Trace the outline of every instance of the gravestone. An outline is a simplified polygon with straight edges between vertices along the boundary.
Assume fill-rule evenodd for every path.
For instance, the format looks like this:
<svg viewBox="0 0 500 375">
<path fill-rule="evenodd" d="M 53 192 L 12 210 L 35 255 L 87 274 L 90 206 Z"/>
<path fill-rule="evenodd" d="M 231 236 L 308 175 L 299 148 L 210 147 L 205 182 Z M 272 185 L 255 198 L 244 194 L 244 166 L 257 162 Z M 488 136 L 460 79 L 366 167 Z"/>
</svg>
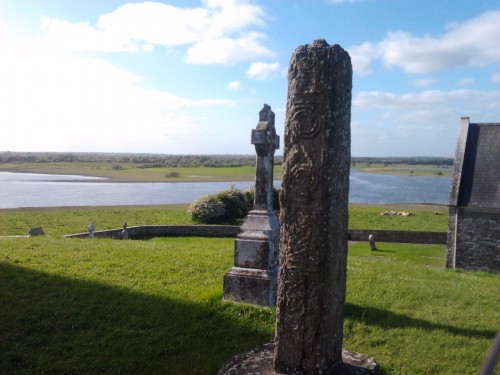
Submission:
<svg viewBox="0 0 500 375">
<path fill-rule="evenodd" d="M 89 222 L 87 229 L 88 229 L 89 234 L 89 238 L 93 239 L 94 238 L 95 228 L 95 224 L 93 222 Z"/>
<path fill-rule="evenodd" d="M 128 240 L 129 236 L 128 235 L 128 226 L 127 222 L 124 222 L 123 227 L 123 229 L 121 233 L 121 239 L 124 240 Z"/>
<path fill-rule="evenodd" d="M 370 246 L 370 250 L 372 251 L 377 250 L 375 240 L 373 233 L 371 233 L 368 238 L 368 241 Z"/>
<path fill-rule="evenodd" d="M 29 232 L 29 236 L 31 237 L 35 236 L 44 235 L 44 231 L 43 231 L 42 227 L 33 227 L 35 228 L 31 228 Z"/>
<path fill-rule="evenodd" d="M 259 121 L 256 128 L 252 130 L 251 143 L 255 145 L 257 155 L 256 166 L 255 193 L 253 209 L 248 214 L 235 241 L 234 265 L 229 272 L 224 275 L 223 285 L 224 299 L 266 306 L 274 306 L 276 301 L 279 236 L 279 223 L 273 209 L 273 170 L 275 150 L 279 148 L 279 138 L 276 134 L 274 123 L 275 114 L 271 111 L 271 107 L 265 104 L 263 108 L 259 113 Z"/>
<path fill-rule="evenodd" d="M 352 76 L 352 69 L 349 55 L 338 45 L 329 46 L 324 40 L 317 40 L 312 44 L 298 47 L 292 56 L 288 73 L 288 93 L 283 162 L 283 187 L 280 197 L 280 248 L 276 327 L 274 343 L 266 344 L 250 352 L 235 357 L 220 370 L 218 374 L 376 374 L 379 368 L 373 358 L 342 349 L 344 309 L 345 302 L 348 235 L 348 206 L 350 151 L 350 123 Z"/>
</svg>

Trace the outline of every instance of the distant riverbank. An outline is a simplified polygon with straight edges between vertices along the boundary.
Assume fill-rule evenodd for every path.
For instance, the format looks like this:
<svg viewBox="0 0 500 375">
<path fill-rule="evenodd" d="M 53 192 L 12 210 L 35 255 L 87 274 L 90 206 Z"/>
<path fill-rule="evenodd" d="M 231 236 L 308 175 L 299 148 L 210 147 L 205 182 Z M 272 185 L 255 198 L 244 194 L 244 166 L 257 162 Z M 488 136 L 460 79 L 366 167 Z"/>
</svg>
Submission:
<svg viewBox="0 0 500 375">
<path fill-rule="evenodd" d="M 59 162 L 42 164 L 34 163 L 12 164 L 0 164 L 0 171 L 18 173 L 28 173 L 58 175 L 76 175 L 100 178 L 86 180 L 86 182 L 140 183 L 171 182 L 232 182 L 255 181 L 255 166 L 225 167 L 146 167 L 135 164 L 121 164 L 78 162 Z M 450 177 L 452 168 L 449 166 L 428 165 L 420 164 L 413 165 L 399 164 L 367 163 L 354 165 L 352 170 L 365 173 L 411 176 Z M 282 171 L 282 165 L 274 165 L 274 179 L 281 179 Z"/>
</svg>

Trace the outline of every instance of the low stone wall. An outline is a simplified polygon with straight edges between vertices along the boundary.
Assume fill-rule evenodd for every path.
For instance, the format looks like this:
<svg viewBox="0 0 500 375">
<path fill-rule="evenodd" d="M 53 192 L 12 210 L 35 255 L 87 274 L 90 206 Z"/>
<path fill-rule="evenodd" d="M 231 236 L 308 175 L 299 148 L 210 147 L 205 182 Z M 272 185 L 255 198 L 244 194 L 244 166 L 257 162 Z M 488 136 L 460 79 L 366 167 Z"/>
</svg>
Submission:
<svg viewBox="0 0 500 375">
<path fill-rule="evenodd" d="M 152 225 L 148 226 L 136 226 L 127 228 L 128 236 L 129 239 L 141 239 L 155 237 L 172 237 L 176 236 L 191 237 L 236 237 L 240 230 L 239 226 L 205 225 Z M 121 239 L 123 229 L 110 229 L 112 230 L 95 231 L 94 236 L 97 238 L 112 238 Z M 63 236 L 67 238 L 89 238 L 89 232 Z"/>
<path fill-rule="evenodd" d="M 189 237 L 235 237 L 240 231 L 240 226 L 210 225 L 152 225 L 148 226 L 143 226 L 127 227 L 128 239 L 140 239 L 156 237 L 172 237 L 176 236 Z M 441 232 L 396 231 L 377 230 L 348 230 L 349 241 L 368 241 L 368 236 L 372 233 L 376 242 L 408 243 L 427 244 L 447 244 L 447 232 Z M 110 229 L 112 230 L 96 231 L 94 235 L 97 238 L 112 238 L 121 239 L 121 234 L 124 229 Z M 67 238 L 89 238 L 89 233 L 81 233 L 63 236 Z"/>
<path fill-rule="evenodd" d="M 428 244 L 447 244 L 447 232 L 432 232 L 410 231 L 399 231 L 377 230 L 349 230 L 349 240 L 354 241 L 368 241 L 368 236 L 372 233 L 376 242 L 403 243 Z"/>
</svg>

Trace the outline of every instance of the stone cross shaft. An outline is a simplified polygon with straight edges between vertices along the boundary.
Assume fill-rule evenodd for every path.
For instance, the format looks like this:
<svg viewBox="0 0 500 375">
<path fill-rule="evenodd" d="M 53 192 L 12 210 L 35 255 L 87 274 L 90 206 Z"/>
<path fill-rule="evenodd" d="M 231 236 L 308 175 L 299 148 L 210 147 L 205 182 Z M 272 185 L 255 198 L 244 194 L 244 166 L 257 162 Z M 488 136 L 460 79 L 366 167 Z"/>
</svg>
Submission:
<svg viewBox="0 0 500 375">
<path fill-rule="evenodd" d="M 337 45 L 329 45 L 323 40 L 317 40 L 312 44 L 298 47 L 292 56 L 288 73 L 288 95 L 285 125 L 282 191 L 280 198 L 280 248 L 274 362 L 274 368 L 277 372 L 287 374 L 334 374 L 337 367 L 342 365 L 342 348 L 346 279 L 348 234 L 348 203 L 350 156 L 350 130 L 352 70 L 349 54 Z"/>
<path fill-rule="evenodd" d="M 256 168 L 255 194 L 254 201 L 254 210 L 260 210 L 271 211 L 273 208 L 272 196 L 273 198 L 273 177 L 274 155 L 276 149 L 279 149 L 279 138 L 276 134 L 274 122 L 275 116 L 269 105 L 265 104 L 263 108 L 259 113 L 259 121 L 256 128 L 252 130 L 251 138 L 251 142 L 255 147 L 257 155 Z"/>
</svg>

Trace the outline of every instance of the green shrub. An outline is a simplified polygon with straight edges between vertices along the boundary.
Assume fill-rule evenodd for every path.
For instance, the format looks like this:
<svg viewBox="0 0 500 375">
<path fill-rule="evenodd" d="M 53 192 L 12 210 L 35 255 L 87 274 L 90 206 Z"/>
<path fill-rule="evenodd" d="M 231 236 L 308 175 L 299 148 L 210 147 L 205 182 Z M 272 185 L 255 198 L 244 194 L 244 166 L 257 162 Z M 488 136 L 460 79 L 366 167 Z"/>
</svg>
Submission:
<svg viewBox="0 0 500 375">
<path fill-rule="evenodd" d="M 165 177 L 168 178 L 178 178 L 180 177 L 180 173 L 178 172 L 170 172 L 166 173 Z"/>
<path fill-rule="evenodd" d="M 233 221 L 237 219 L 244 218 L 252 206 L 248 204 L 244 193 L 241 191 L 233 187 L 232 187 L 222 192 L 217 194 L 216 196 L 224 205 L 225 213 L 222 219 L 225 221 Z"/>
<path fill-rule="evenodd" d="M 113 163 L 111 166 L 111 169 L 114 170 L 123 170 L 125 169 L 122 164 L 117 163 Z"/>
<path fill-rule="evenodd" d="M 244 194 L 248 204 L 251 210 L 253 208 L 255 193 L 255 186 L 251 186 Z M 273 208 L 275 211 L 279 211 L 280 209 L 279 194 L 281 189 L 279 189 L 273 188 Z"/>
<path fill-rule="evenodd" d="M 244 192 L 245 199 L 250 210 L 253 209 L 254 200 L 255 194 L 255 185 L 251 185 L 248 189 L 248 190 Z"/>
<path fill-rule="evenodd" d="M 192 202 L 188 210 L 191 214 L 192 220 L 201 223 L 209 224 L 220 223 L 223 219 L 226 212 L 224 203 L 220 199 L 213 195 L 204 195 L 206 196 L 201 196 Z"/>
</svg>

